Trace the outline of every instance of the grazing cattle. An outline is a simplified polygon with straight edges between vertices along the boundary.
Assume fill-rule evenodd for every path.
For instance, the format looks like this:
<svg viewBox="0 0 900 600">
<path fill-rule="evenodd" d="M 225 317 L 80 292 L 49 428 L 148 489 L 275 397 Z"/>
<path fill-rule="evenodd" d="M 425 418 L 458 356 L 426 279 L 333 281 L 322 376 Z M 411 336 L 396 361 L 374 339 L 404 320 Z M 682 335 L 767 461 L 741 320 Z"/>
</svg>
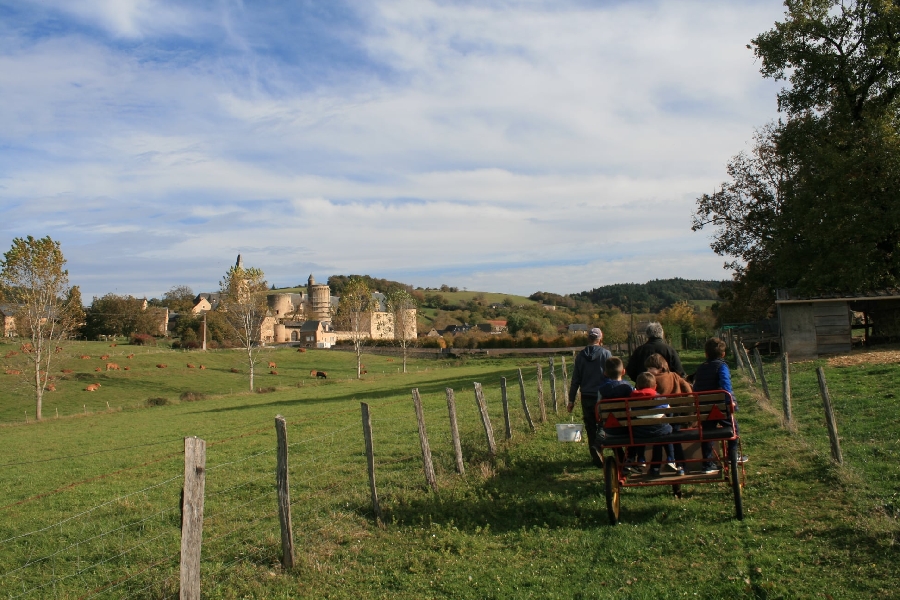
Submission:
<svg viewBox="0 0 900 600">
<path fill-rule="evenodd" d="M 100 386 L 101 388 L 101 384 L 97 383 L 93 383 L 95 384 L 90 384 L 83 390 L 91 392 L 96 391 Z"/>
<path fill-rule="evenodd" d="M 46 391 L 56 391 L 56 388 L 54 384 L 48 384 L 46 389 L 48 390 Z"/>
<path fill-rule="evenodd" d="M 63 349 L 62 347 L 56 346 L 55 349 L 55 353 L 60 353 Z"/>
<path fill-rule="evenodd" d="M 229 370 L 233 373 L 239 373 L 240 371 L 236 368 L 232 368 Z"/>
<path fill-rule="evenodd" d="M 5 356 L 5 358 L 10 358 L 18 354 L 18 352 L 10 350 Z"/>
<path fill-rule="evenodd" d="M 394 359 L 390 358 L 386 360 L 388 361 L 386 362 L 394 362 Z"/>
<path fill-rule="evenodd" d="M 160 369 L 168 368 L 167 367 L 167 365 L 165 364 L 157 364 L 156 367 Z"/>
<path fill-rule="evenodd" d="M 306 351 L 306 349 L 304 348 L 299 348 L 298 347 L 297 352 L 301 353 L 305 353 Z"/>
<path fill-rule="evenodd" d="M 311 377 L 321 378 L 323 379 L 327 378 L 327 373 L 323 371 L 320 371 L 312 370 L 310 374 Z"/>
<path fill-rule="evenodd" d="M 134 355 L 132 352 L 131 354 L 127 355 L 126 358 L 131 359 L 135 356 Z"/>
<path fill-rule="evenodd" d="M 126 371 L 130 370 L 130 367 L 129 366 L 125 366 L 124 369 Z"/>
<path fill-rule="evenodd" d="M 361 374 L 367 374 L 367 370 L 361 370 Z"/>
<path fill-rule="evenodd" d="M 206 368 L 206 366 L 201 364 L 200 366 L 199 364 L 199 369 L 201 370 L 205 370 Z"/>
<path fill-rule="evenodd" d="M 189 369 L 193 369 L 196 367 L 193 364 L 189 363 L 187 363 L 186 367 Z"/>
<path fill-rule="evenodd" d="M 114 363 L 107 363 L 106 366 L 106 371 L 115 370 L 120 370 L 120 368 L 118 364 Z"/>
<path fill-rule="evenodd" d="M 7 369 L 6 372 L 7 375 L 20 375 L 23 373 L 19 370 L 11 369 Z"/>
<path fill-rule="evenodd" d="M 74 372 L 72 369 L 62 369 L 62 373 L 66 374 L 70 374 Z"/>
<path fill-rule="evenodd" d="M 100 357 L 100 360 L 107 360 L 109 359 L 109 355 L 107 354 L 105 354 Z"/>
<path fill-rule="evenodd" d="M 20 350 L 24 353 L 30 353 L 34 352 L 34 348 L 32 344 L 30 343 L 26 343 L 21 346 Z"/>
<path fill-rule="evenodd" d="M 95 372 L 101 372 L 102 370 L 102 368 L 100 367 L 96 367 L 95 370 Z"/>
<path fill-rule="evenodd" d="M 117 345 L 116 343 L 112 343 L 111 345 L 110 343 L 110 347 L 116 347 Z"/>
<path fill-rule="evenodd" d="M 268 362 L 268 366 L 270 369 L 274 369 L 278 367 L 277 366 L 275 362 L 270 362 L 272 361 Z"/>
<path fill-rule="evenodd" d="M 90 359 L 90 356 L 88 355 L 81 355 L 80 358 L 84 360 Z"/>
<path fill-rule="evenodd" d="M 269 374 L 274 375 L 278 375 L 278 372 L 274 370 L 270 370 Z"/>
</svg>

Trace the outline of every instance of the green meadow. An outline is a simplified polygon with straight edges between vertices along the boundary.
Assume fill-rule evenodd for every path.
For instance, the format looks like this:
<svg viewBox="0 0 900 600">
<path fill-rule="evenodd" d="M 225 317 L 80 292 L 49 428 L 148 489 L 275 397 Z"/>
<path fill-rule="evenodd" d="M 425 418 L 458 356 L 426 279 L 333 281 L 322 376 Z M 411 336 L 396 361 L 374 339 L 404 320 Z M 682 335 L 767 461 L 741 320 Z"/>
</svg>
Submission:
<svg viewBox="0 0 900 600">
<path fill-rule="evenodd" d="M 783 428 L 778 396 L 769 402 L 739 374 L 735 374 L 744 453 L 748 455 L 744 521 L 735 521 L 731 492 L 725 484 L 685 487 L 684 499 L 674 499 L 665 487 L 623 489 L 621 525 L 608 526 L 601 471 L 591 466 L 584 443 L 558 443 L 553 425 L 573 418 L 552 408 L 548 364 L 542 360 L 549 423 L 538 422 L 535 359 L 482 357 L 458 361 L 415 359 L 408 374 L 398 373 L 398 358 L 364 355 L 368 375 L 356 381 L 353 354 L 325 351 L 265 350 L 257 383 L 266 393 L 247 392 L 246 367 L 237 351 L 189 352 L 89 343 L 68 345 L 60 358 L 56 392 L 47 393 L 43 423 L 33 422 L 33 402 L 24 387 L 6 384 L 0 392 L 0 430 L 4 451 L 0 472 L 0 598 L 177 598 L 184 436 L 197 436 L 207 441 L 207 462 L 201 578 L 204 598 L 892 598 L 897 591 L 900 410 L 894 397 L 900 369 L 895 363 L 826 368 L 844 449 L 845 465 L 831 462 L 814 372 L 824 361 L 793 366 L 795 426 Z M 280 568 L 280 535 L 276 510 L 274 417 L 280 413 L 288 421 L 292 514 L 298 566 L 289 573 Z M 359 402 L 371 405 L 378 488 L 385 522 L 374 523 L 366 472 Z M 420 390 L 440 490 L 433 493 L 425 483 L 410 389 Z M 473 395 L 473 381 L 482 383 L 500 451 L 490 458 Z M 455 473 L 445 390 L 454 388 L 466 474 Z M 503 441 L 500 377 L 509 381 L 512 439 Z M 536 433 L 530 433 L 520 404 L 516 369 L 522 367 Z M 95 372 L 105 353 L 127 370 Z M 774 364 L 767 364 L 772 391 L 780 389 Z M 700 362 L 698 353 L 684 353 L 688 372 Z M 328 371 L 328 380 L 310 379 L 311 369 Z M 82 390 L 94 381 L 102 384 L 97 393 Z M 278 375 L 268 375 L 268 361 L 276 362 Z"/>
</svg>

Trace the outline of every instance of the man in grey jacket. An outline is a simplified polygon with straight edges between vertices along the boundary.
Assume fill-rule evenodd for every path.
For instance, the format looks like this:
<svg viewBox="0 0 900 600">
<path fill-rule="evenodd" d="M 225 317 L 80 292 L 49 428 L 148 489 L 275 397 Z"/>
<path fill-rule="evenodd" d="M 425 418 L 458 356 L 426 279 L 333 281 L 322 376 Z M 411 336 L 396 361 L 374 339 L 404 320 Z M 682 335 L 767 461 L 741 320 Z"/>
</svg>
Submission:
<svg viewBox="0 0 900 600">
<path fill-rule="evenodd" d="M 612 354 L 602 346 L 603 334 L 599 328 L 592 328 L 589 333 L 589 344 L 576 357 L 569 393 L 567 409 L 570 414 L 573 410 L 577 394 L 580 388 L 584 425 L 592 461 L 595 466 L 602 468 L 603 464 L 601 452 L 595 446 L 598 426 L 595 415 L 595 406 L 598 400 L 598 390 L 607 378 L 604 373 L 606 361 Z"/>
</svg>

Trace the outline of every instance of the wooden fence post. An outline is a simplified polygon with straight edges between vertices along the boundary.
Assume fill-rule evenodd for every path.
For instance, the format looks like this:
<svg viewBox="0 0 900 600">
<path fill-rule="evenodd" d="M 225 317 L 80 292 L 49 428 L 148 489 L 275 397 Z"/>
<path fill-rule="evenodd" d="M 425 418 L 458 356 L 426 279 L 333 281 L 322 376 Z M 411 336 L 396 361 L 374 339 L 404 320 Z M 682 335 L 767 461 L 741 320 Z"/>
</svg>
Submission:
<svg viewBox="0 0 900 600">
<path fill-rule="evenodd" d="M 465 475 L 465 471 L 459 434 L 455 403 L 455 398 L 453 389 L 449 388 L 445 388 L 449 415 L 452 442 L 453 442 L 457 473 L 461 475 Z"/>
<path fill-rule="evenodd" d="M 376 523 L 382 522 L 383 518 L 378 497 L 375 478 L 374 450 L 371 421 L 368 403 L 361 403 L 361 412 L 368 472 L 371 496 Z"/>
<path fill-rule="evenodd" d="M 518 378 L 520 390 L 521 401 L 524 413 L 529 426 L 532 432 L 536 430 L 528 408 L 525 389 L 524 381 L 521 368 L 518 368 Z"/>
<path fill-rule="evenodd" d="M 781 364 L 782 380 L 782 399 L 784 419 L 786 424 L 790 424 L 792 421 L 791 394 L 790 376 L 789 357 L 787 352 L 783 352 Z"/>
<path fill-rule="evenodd" d="M 437 484 L 426 430 L 423 411 L 420 396 L 417 388 L 412 390 L 412 393 L 417 420 L 420 443 L 423 460 L 423 465 L 425 477 L 427 482 L 433 491 L 437 492 Z"/>
<path fill-rule="evenodd" d="M 509 409 L 508 396 L 508 392 L 506 378 L 502 376 L 501 381 L 501 397 L 504 415 L 505 433 L 505 439 L 508 440 L 512 438 L 512 433 Z"/>
<path fill-rule="evenodd" d="M 731 344 L 732 353 L 735 358 L 736 367 L 742 371 L 745 371 L 741 356 L 738 350 L 736 341 L 732 335 Z"/>
<path fill-rule="evenodd" d="M 754 356 L 759 372 L 759 380 L 763 389 L 764 394 L 767 400 L 767 401 L 771 402 L 770 394 L 766 378 L 765 377 L 763 362 L 761 356 L 759 352 L 758 347 L 754 347 Z"/>
<path fill-rule="evenodd" d="M 549 361 L 550 376 L 551 390 L 551 394 L 553 402 L 553 407 L 554 413 L 558 415 L 558 398 L 556 381 L 555 368 L 554 358 L 550 356 Z"/>
<path fill-rule="evenodd" d="M 285 570 L 293 569 L 295 562 L 294 542 L 292 530 L 289 484 L 287 432 L 286 421 L 282 415 L 277 415 L 275 420 L 277 443 L 276 479 L 278 502 L 278 509 L 281 532 L 282 554 L 282 565 Z"/>
<path fill-rule="evenodd" d="M 567 372 L 567 367 L 564 355 L 561 359 L 562 364 L 563 386 L 563 393 L 564 399 L 566 399 L 569 391 L 568 377 Z"/>
<path fill-rule="evenodd" d="M 544 397 L 542 367 L 540 364 L 536 364 L 536 370 L 537 388 L 538 402 L 540 411 L 541 423 L 547 423 L 547 418 L 546 409 L 544 399 Z"/>
<path fill-rule="evenodd" d="M 757 381 L 753 366 L 746 349 L 746 348 L 741 340 L 739 343 L 740 350 L 742 353 L 742 358 L 747 367 L 747 370 L 750 376 L 752 384 L 756 384 Z"/>
<path fill-rule="evenodd" d="M 843 464 L 842 453 L 835 419 L 830 397 L 825 378 L 824 369 L 821 367 L 817 367 L 817 375 L 820 393 L 823 403 L 833 459 L 839 464 Z"/>
<path fill-rule="evenodd" d="M 196 437 L 186 437 L 184 441 L 184 481 L 182 507 L 181 556 L 180 567 L 180 600 L 199 600 L 201 596 L 200 591 L 200 560 L 201 554 L 205 481 L 205 441 Z"/>
<path fill-rule="evenodd" d="M 494 438 L 492 426 L 489 418 L 481 384 L 476 382 L 474 385 L 476 402 L 478 406 L 486 435 L 489 452 L 492 457 L 496 456 L 497 450 L 496 443 Z"/>
</svg>

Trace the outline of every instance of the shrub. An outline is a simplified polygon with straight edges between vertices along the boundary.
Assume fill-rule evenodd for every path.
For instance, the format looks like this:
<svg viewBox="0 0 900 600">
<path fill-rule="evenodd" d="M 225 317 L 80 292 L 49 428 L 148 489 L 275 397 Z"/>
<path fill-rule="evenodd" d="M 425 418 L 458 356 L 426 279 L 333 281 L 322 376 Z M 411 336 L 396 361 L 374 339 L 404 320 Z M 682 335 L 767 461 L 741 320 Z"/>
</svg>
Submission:
<svg viewBox="0 0 900 600">
<path fill-rule="evenodd" d="M 133 333 L 130 338 L 130 345 L 148 346 L 157 344 L 155 338 L 151 335 L 143 333 Z"/>
<path fill-rule="evenodd" d="M 202 344 L 195 340 L 190 340 L 186 341 L 182 341 L 181 348 L 190 350 L 197 349 L 201 348 Z"/>
<path fill-rule="evenodd" d="M 165 406 L 169 404 L 168 399 L 163 397 L 157 397 L 155 398 L 148 398 L 145 404 L 149 407 L 158 406 Z"/>
<path fill-rule="evenodd" d="M 197 392 L 185 391 L 180 396 L 180 401 L 185 402 L 191 402 L 205 399 L 205 394 Z"/>
<path fill-rule="evenodd" d="M 173 341 L 172 340 L 171 347 L 173 349 L 180 349 L 181 347 L 181 342 L 177 340 Z"/>
</svg>

